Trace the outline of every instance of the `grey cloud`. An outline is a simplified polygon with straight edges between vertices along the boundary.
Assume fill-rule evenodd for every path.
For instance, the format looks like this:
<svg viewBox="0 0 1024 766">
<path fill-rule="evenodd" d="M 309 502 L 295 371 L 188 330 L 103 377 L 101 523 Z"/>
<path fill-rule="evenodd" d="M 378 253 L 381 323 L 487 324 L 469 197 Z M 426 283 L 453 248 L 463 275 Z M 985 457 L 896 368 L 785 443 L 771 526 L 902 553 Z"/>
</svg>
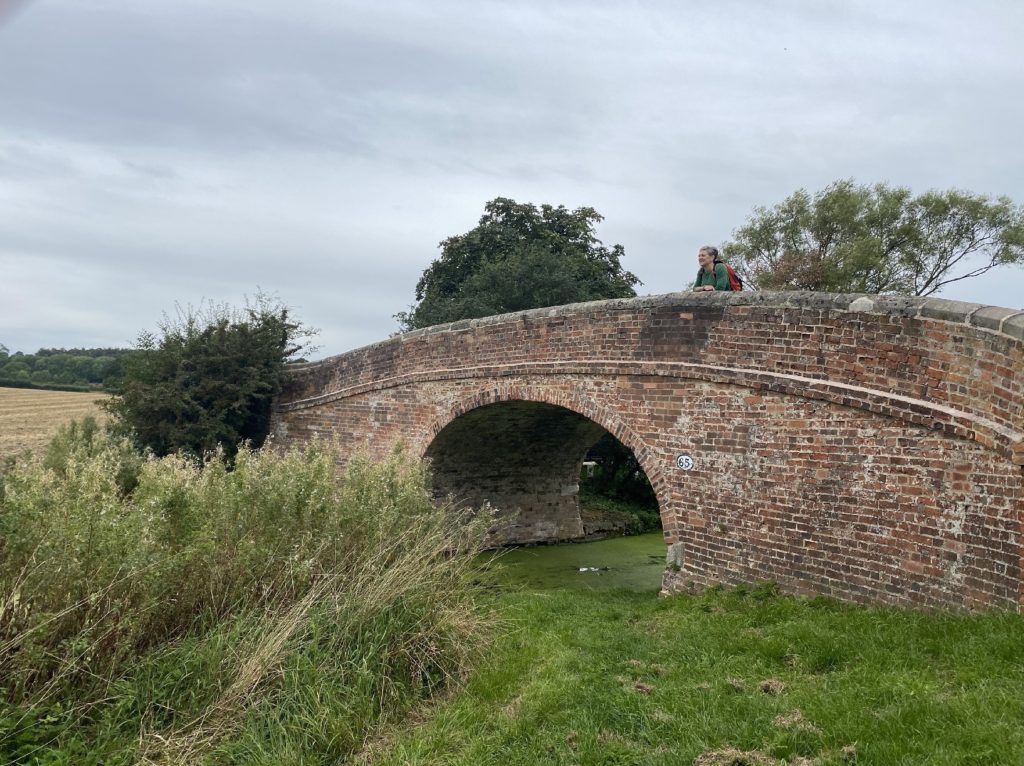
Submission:
<svg viewBox="0 0 1024 766">
<path fill-rule="evenodd" d="M 278 292 L 324 331 L 325 354 L 379 340 L 396 328 L 390 316 L 411 302 L 413 286 L 443 238 L 474 226 L 485 201 L 499 195 L 530 201 L 594 206 L 606 216 L 598 235 L 626 246 L 627 261 L 651 293 L 678 289 L 690 276 L 693 247 L 727 238 L 756 205 L 771 205 L 801 186 L 814 190 L 838 178 L 1007 194 L 1024 201 L 1024 160 L 1016 149 L 1024 108 L 1014 96 L 1024 83 L 1015 32 L 1024 20 L 1024 7 L 1003 3 L 784 2 L 762 7 L 738 0 L 696 6 L 671 2 L 343 2 L 316 0 L 291 8 L 273 0 L 184 0 L 171 4 L 103 0 L 39 0 L 0 27 L 0 282 L 0 342 L 30 352 L 34 345 L 68 345 L 61 337 L 130 338 L 178 301 L 239 300 L 258 285 Z M 987 283 L 962 283 L 948 296 L 988 295 L 988 301 L 1013 306 L 1024 292 L 1021 269 Z"/>
</svg>

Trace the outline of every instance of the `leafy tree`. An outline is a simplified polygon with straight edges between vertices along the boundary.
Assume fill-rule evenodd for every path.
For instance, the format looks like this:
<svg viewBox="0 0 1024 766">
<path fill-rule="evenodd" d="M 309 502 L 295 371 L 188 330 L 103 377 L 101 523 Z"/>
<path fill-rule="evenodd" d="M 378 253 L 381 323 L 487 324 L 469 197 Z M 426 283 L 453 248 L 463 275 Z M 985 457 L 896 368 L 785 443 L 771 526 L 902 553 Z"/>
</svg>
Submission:
<svg viewBox="0 0 1024 766">
<path fill-rule="evenodd" d="M 0 374 L 5 379 L 13 381 L 28 382 L 31 378 L 31 369 L 27 363 L 21 358 L 15 355 L 0 369 Z"/>
<path fill-rule="evenodd" d="M 639 279 L 620 265 L 625 249 L 617 244 L 609 249 L 597 239 L 593 227 L 604 218 L 592 208 L 582 207 L 571 211 L 562 206 L 523 204 L 500 197 L 488 202 L 477 226 L 465 234 L 453 236 L 440 243 L 442 254 L 423 273 L 415 289 L 416 305 L 394 316 L 406 330 L 462 319 L 581 301 L 632 296 Z"/>
<path fill-rule="evenodd" d="M 587 451 L 587 459 L 596 462 L 596 470 L 580 478 L 584 490 L 635 505 L 642 508 L 656 510 L 658 506 L 656 495 L 648 479 L 633 452 L 624 446 L 611 433 L 607 433 Z"/>
<path fill-rule="evenodd" d="M 176 320 L 165 316 L 159 327 L 160 333 L 142 332 L 136 343 L 136 351 L 124 360 L 123 392 L 106 407 L 133 434 L 140 445 L 161 456 L 179 450 L 198 457 L 221 446 L 231 458 L 242 441 L 260 446 L 268 434 L 271 401 L 281 388 L 286 363 L 305 348 L 314 331 L 290 319 L 290 310 L 273 298 L 261 294 L 241 311 L 220 304 L 178 311 Z"/>
<path fill-rule="evenodd" d="M 759 288 L 929 295 L 954 282 L 979 276 L 999 266 L 1024 263 L 1024 209 L 1005 197 L 994 198 L 958 191 L 931 191 L 915 197 L 909 189 L 878 184 L 869 187 L 845 180 L 834 183 L 812 196 L 803 189 L 771 208 L 759 207 L 723 248 L 726 257 Z"/>
<path fill-rule="evenodd" d="M 40 349 L 34 354 L 24 354 L 20 351 L 11 356 L 0 347 L 0 384 L 23 383 L 33 382 L 33 386 L 41 388 L 87 389 L 101 387 L 107 390 L 116 389 L 119 384 L 122 357 L 132 352 L 128 349 L 99 348 L 95 349 Z"/>
</svg>

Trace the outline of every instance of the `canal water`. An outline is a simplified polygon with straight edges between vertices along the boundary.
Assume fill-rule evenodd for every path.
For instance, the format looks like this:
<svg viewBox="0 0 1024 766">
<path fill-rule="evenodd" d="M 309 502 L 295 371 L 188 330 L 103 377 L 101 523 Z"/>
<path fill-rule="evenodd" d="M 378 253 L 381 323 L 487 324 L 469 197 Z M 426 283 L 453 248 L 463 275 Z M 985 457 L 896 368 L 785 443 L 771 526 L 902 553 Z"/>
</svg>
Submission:
<svg viewBox="0 0 1024 766">
<path fill-rule="evenodd" d="M 658 531 L 642 535 L 612 538 L 589 543 L 535 546 L 485 553 L 480 556 L 487 570 L 485 579 L 496 584 L 533 590 L 567 589 L 582 590 L 603 590 L 620 589 L 655 592 L 659 590 L 665 566 L 666 547 L 662 534 Z"/>
</svg>

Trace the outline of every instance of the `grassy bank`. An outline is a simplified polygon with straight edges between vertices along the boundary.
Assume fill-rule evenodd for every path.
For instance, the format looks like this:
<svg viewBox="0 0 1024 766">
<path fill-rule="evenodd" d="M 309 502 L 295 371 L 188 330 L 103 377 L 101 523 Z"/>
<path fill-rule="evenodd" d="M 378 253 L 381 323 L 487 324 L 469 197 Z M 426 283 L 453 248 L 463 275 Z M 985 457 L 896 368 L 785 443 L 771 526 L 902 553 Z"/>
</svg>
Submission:
<svg viewBox="0 0 1024 766">
<path fill-rule="evenodd" d="M 427 724 L 381 743 L 368 761 L 384 764 L 510 765 L 521 764 L 689 764 L 731 766 L 766 764 L 1024 764 L 1024 620 L 1012 615 L 957 616 L 851 606 L 824 599 L 809 600 L 780 597 L 769 587 L 709 594 L 658 600 L 652 593 L 539 590 L 495 594 L 490 607 L 510 623 L 465 692 L 436 710 Z"/>
<path fill-rule="evenodd" d="M 401 455 L 380 466 L 357 461 L 339 478 L 332 451 L 321 446 L 286 454 L 240 451 L 231 472 L 217 456 L 200 465 L 180 458 L 143 459 L 125 442 L 109 439 L 96 429 L 77 427 L 64 431 L 44 457 L 19 462 L 0 479 L 0 762 L 18 764 L 254 764 L 333 764 L 359 750 L 364 741 L 422 701 L 464 679 L 482 642 L 482 619 L 464 579 L 475 530 L 452 527 L 432 507 L 421 469 Z"/>
</svg>

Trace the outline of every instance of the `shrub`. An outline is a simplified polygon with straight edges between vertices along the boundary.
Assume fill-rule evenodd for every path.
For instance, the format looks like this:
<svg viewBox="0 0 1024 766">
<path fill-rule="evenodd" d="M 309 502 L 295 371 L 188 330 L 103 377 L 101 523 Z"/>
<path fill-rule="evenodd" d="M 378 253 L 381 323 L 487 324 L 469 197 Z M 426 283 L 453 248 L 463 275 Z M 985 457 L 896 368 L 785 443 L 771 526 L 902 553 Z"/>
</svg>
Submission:
<svg viewBox="0 0 1024 766">
<path fill-rule="evenodd" d="M 585 488 L 580 491 L 580 507 L 591 513 L 597 513 L 620 517 L 625 523 L 624 534 L 629 535 L 642 534 L 662 529 L 660 514 L 657 508 L 651 509 L 633 502 L 621 500 L 591 492 Z"/>
<path fill-rule="evenodd" d="M 259 447 L 268 434 L 271 400 L 281 389 L 285 364 L 305 348 L 304 342 L 316 332 L 290 319 L 290 310 L 274 299 L 261 294 L 241 311 L 222 305 L 205 305 L 196 310 L 179 308 L 175 321 L 165 316 L 158 334 L 143 332 L 137 340 L 135 352 L 124 358 L 123 391 L 105 406 L 141 446 L 161 457 L 180 450 L 199 457 L 222 447 L 230 459 L 242 441 Z"/>
</svg>

